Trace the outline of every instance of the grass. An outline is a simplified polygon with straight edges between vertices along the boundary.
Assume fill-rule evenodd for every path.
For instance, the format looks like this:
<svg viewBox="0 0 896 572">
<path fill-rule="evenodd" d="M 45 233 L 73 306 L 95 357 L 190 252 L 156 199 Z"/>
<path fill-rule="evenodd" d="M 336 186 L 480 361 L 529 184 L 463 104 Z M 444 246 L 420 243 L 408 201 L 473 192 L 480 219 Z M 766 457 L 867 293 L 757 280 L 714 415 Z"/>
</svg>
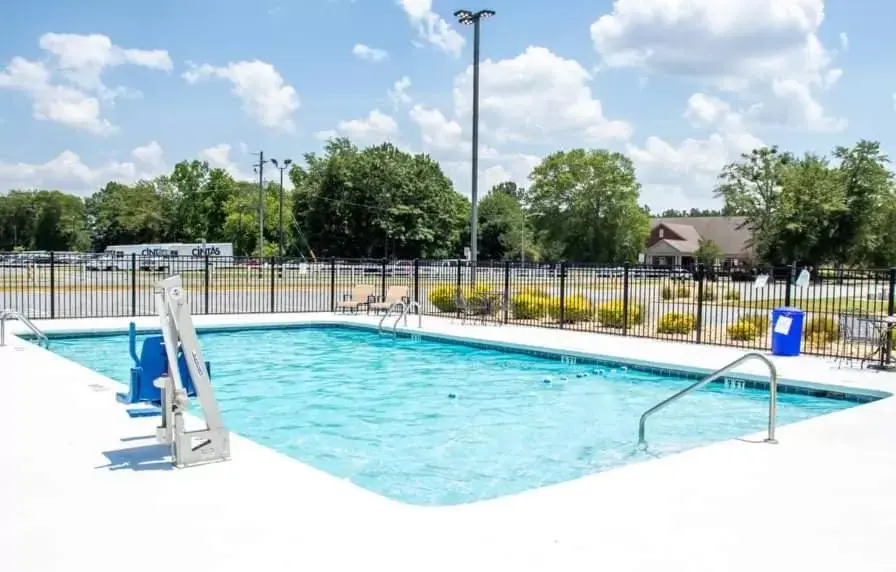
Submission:
<svg viewBox="0 0 896 572">
<path fill-rule="evenodd" d="M 852 313 L 887 314 L 889 308 L 887 300 L 868 300 L 841 298 L 810 298 L 801 300 L 791 300 L 790 307 L 796 307 L 812 313 Z M 729 302 L 723 301 L 717 305 L 747 309 L 760 310 L 768 310 L 786 305 L 784 297 L 756 300 L 745 300 Z"/>
</svg>

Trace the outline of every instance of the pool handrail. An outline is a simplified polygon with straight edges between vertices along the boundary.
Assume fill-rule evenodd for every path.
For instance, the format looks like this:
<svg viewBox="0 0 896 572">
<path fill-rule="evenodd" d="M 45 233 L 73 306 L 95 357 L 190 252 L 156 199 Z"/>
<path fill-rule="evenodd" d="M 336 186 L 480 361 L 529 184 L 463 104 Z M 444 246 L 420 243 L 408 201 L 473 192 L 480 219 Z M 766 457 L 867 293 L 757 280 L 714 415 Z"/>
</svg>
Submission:
<svg viewBox="0 0 896 572">
<path fill-rule="evenodd" d="M 405 301 L 396 301 L 390 305 L 380 320 L 378 326 L 378 333 L 382 333 L 383 328 L 383 324 L 387 317 L 392 314 L 392 309 L 399 309 L 402 315 L 406 306 Z"/>
<path fill-rule="evenodd" d="M 775 438 L 777 389 L 777 371 L 774 363 L 761 353 L 751 352 L 744 355 L 655 405 L 643 413 L 640 418 L 639 425 L 638 446 L 646 448 L 645 427 L 647 418 L 682 397 L 686 394 L 701 388 L 723 376 L 731 370 L 745 362 L 755 359 L 761 361 L 769 368 L 769 398 L 768 431 L 765 442 L 773 444 L 777 442 Z"/>
<path fill-rule="evenodd" d="M 401 313 L 395 321 L 393 325 L 393 334 L 397 336 L 397 328 L 400 321 L 404 320 L 404 326 L 407 326 L 407 316 L 410 312 L 412 308 L 416 308 L 418 317 L 418 329 L 422 328 L 422 309 L 420 304 L 416 301 L 412 301 L 403 308 Z"/>
<path fill-rule="evenodd" d="M 0 312 L 0 347 L 6 346 L 6 331 L 5 324 L 8 319 L 16 319 L 27 327 L 35 336 L 38 340 L 38 345 L 45 347 L 49 347 L 49 341 L 46 335 L 26 316 L 20 312 L 12 309 L 5 309 Z"/>
</svg>

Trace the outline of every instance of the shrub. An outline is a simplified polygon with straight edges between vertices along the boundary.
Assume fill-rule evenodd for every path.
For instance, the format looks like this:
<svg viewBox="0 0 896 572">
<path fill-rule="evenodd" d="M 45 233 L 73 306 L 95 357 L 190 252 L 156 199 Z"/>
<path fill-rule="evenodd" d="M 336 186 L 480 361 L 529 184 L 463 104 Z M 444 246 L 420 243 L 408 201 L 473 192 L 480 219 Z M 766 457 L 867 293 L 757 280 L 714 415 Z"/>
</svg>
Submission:
<svg viewBox="0 0 896 572">
<path fill-rule="evenodd" d="M 597 309 L 597 316 L 598 320 L 602 326 L 614 328 L 624 328 L 624 304 L 623 300 L 612 300 L 600 304 Z M 641 324 L 643 320 L 643 314 L 641 306 L 630 302 L 628 308 L 628 326 Z"/>
<path fill-rule="evenodd" d="M 742 319 L 728 326 L 727 329 L 728 334 L 731 339 L 737 341 L 752 341 L 757 337 L 758 333 L 757 323 L 751 321 Z"/>
<path fill-rule="evenodd" d="M 564 299 L 563 318 L 565 323 L 581 322 L 593 319 L 594 313 L 594 309 L 593 304 L 590 299 L 582 296 L 569 296 Z M 555 320 L 560 320 L 560 297 L 551 297 L 548 301 L 547 307 L 548 315 Z"/>
<path fill-rule="evenodd" d="M 663 300 L 670 300 L 675 297 L 676 291 L 672 286 L 666 285 L 662 289 L 661 295 Z"/>
<path fill-rule="evenodd" d="M 457 311 L 456 298 L 457 287 L 453 285 L 441 285 L 435 287 L 429 291 L 428 297 L 430 302 L 439 310 L 443 312 L 453 312 Z"/>
<path fill-rule="evenodd" d="M 533 319 L 541 319 L 546 315 L 548 308 L 549 298 L 538 291 L 526 290 L 513 295 L 511 302 L 511 308 L 514 318 L 526 320 Z"/>
<path fill-rule="evenodd" d="M 818 316 L 808 319 L 804 326 L 804 330 L 803 334 L 805 339 L 811 342 L 819 345 L 834 342 L 840 337 L 839 326 L 837 320 L 832 317 L 826 316 Z"/>
<path fill-rule="evenodd" d="M 692 290 L 690 286 L 682 284 L 677 286 L 676 291 L 676 298 L 690 298 L 692 294 Z"/>
<path fill-rule="evenodd" d="M 725 296 L 725 300 L 733 301 L 737 301 L 741 299 L 741 295 L 739 290 L 731 288 L 726 291 Z"/>
<path fill-rule="evenodd" d="M 457 296 L 458 286 L 451 284 L 445 284 L 434 287 L 428 294 L 429 301 L 439 310 L 443 312 L 457 312 Z M 472 286 L 461 287 L 461 292 L 466 300 L 473 303 L 490 296 L 490 289 L 484 286 L 470 287 Z"/>
<path fill-rule="evenodd" d="M 757 334 L 760 332 L 765 332 L 769 329 L 770 318 L 767 313 L 754 313 L 742 316 L 739 321 L 742 322 L 751 322 L 756 326 Z"/>
<path fill-rule="evenodd" d="M 702 292 L 698 297 L 703 301 L 716 301 L 716 293 L 715 289 L 710 285 L 704 285 Z"/>
<path fill-rule="evenodd" d="M 661 317 L 657 326 L 657 332 L 664 334 L 686 334 L 696 330 L 696 318 L 694 315 L 676 312 L 671 312 Z"/>
</svg>

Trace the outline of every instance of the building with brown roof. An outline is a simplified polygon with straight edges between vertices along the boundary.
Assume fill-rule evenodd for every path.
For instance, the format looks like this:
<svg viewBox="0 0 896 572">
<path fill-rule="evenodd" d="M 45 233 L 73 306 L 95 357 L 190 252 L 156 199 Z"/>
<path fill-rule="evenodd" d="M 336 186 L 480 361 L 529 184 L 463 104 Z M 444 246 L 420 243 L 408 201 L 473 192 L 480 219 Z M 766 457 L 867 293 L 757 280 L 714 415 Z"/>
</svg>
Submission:
<svg viewBox="0 0 896 572">
<path fill-rule="evenodd" d="M 651 232 L 647 242 L 645 262 L 651 265 L 667 265 L 690 266 L 696 262 L 696 256 L 701 240 L 712 240 L 719 248 L 724 256 L 715 263 L 727 266 L 738 265 L 751 258 L 751 234 L 746 224 L 746 218 L 739 216 L 719 217 L 698 217 L 656 218 L 652 220 Z"/>
</svg>

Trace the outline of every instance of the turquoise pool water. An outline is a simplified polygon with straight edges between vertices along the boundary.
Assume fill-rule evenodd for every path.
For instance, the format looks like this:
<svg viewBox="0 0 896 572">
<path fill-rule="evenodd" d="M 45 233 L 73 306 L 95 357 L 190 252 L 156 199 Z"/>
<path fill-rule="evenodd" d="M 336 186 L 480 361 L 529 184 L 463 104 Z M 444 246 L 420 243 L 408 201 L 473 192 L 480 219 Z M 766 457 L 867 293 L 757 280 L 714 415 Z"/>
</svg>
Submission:
<svg viewBox="0 0 896 572">
<path fill-rule="evenodd" d="M 565 363 L 557 359 L 408 338 L 394 338 L 360 330 L 316 327 L 200 333 L 200 337 L 226 424 L 232 430 L 329 473 L 396 500 L 423 505 L 451 505 L 492 498 L 578 478 L 605 469 L 763 430 L 766 426 L 767 392 L 756 389 L 733 389 L 717 383 L 688 396 L 651 418 L 648 428 L 650 454 L 635 451 L 638 418 L 643 411 L 694 380 L 619 367 Z M 126 334 L 111 336 L 53 339 L 51 350 L 124 383 L 131 367 Z M 846 401 L 783 393 L 779 395 L 779 423 L 784 424 L 854 406 Z"/>
</svg>

